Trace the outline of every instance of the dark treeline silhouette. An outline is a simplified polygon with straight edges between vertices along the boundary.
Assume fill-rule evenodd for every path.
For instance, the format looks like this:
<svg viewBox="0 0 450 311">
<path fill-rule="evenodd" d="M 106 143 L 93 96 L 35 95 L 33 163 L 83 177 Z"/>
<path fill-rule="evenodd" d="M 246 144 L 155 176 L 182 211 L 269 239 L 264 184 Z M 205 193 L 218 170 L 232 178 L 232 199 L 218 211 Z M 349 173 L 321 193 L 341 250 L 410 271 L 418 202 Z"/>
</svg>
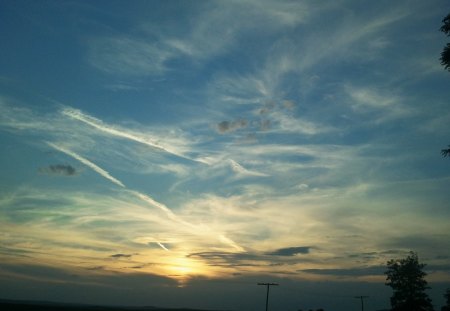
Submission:
<svg viewBox="0 0 450 311">
<path fill-rule="evenodd" d="M 100 306 L 94 305 L 74 304 L 64 303 L 42 302 L 27 301 L 5 300 L 0 300 L 0 310 L 9 311 L 207 311 L 209 310 L 189 309 L 182 308 L 172 309 L 167 308 L 147 307 L 130 307 L 122 306 L 118 307 L 114 306 Z"/>
</svg>

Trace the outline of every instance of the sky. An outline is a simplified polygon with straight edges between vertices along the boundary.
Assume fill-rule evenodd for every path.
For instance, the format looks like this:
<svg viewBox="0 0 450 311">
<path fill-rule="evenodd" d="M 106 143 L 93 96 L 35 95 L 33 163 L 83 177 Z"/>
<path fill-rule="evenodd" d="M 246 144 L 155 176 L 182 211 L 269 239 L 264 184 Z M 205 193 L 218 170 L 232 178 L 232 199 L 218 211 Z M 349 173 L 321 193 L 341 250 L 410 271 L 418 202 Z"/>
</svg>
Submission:
<svg viewBox="0 0 450 311">
<path fill-rule="evenodd" d="M 450 143 L 449 74 L 440 64 L 439 55 L 449 38 L 439 31 L 442 19 L 450 12 L 448 0 L 359 1 L 355 0 L 315 1 L 224 0 L 220 1 L 132 1 L 0 0 L 0 228 L 0 298 L 120 305 L 140 305 L 258 311 L 265 307 L 266 289 L 257 282 L 280 283 L 270 290 L 270 310 L 324 309 L 329 310 L 358 310 L 361 302 L 353 297 L 367 294 L 366 311 L 388 308 L 391 289 L 384 285 L 386 261 L 415 252 L 426 266 L 429 293 L 437 309 L 443 304 L 444 289 L 450 286 L 450 160 L 439 153 Z"/>
</svg>

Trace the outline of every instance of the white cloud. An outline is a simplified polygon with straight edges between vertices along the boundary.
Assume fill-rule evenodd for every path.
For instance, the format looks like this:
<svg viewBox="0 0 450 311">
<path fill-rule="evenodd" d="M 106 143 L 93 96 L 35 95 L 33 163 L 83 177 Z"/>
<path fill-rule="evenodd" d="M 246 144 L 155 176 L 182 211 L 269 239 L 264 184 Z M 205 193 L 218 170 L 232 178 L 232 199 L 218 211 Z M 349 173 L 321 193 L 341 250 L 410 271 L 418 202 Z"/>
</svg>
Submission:
<svg viewBox="0 0 450 311">
<path fill-rule="evenodd" d="M 255 75 L 251 75 L 245 76 L 233 74 L 228 76 L 224 74 L 216 76 L 210 84 L 208 92 L 210 99 L 212 105 L 216 105 L 217 100 L 223 101 L 224 103 L 237 104 L 260 104 L 267 100 L 271 99 L 273 95 L 266 82 L 262 78 Z"/>
<path fill-rule="evenodd" d="M 238 174 L 238 176 L 246 177 L 246 176 L 265 177 L 269 176 L 267 174 L 251 170 L 249 170 L 243 167 L 238 163 L 235 161 L 231 159 L 228 159 L 229 162 L 233 171 Z"/>
<path fill-rule="evenodd" d="M 302 183 L 298 185 L 297 184 L 297 188 L 300 190 L 305 190 L 309 188 L 309 185 L 304 183 Z"/>
<path fill-rule="evenodd" d="M 0 96 L 0 126 L 15 130 L 52 130 L 52 125 L 44 121 L 42 117 L 33 112 L 29 109 L 15 105 L 14 101 L 6 97 Z"/>
<path fill-rule="evenodd" d="M 92 65 L 108 73 L 116 74 L 135 75 L 150 75 L 161 74 L 166 71 L 166 67 L 165 62 L 172 57 L 172 52 L 159 46 L 157 42 L 152 43 L 140 38 L 132 38 L 123 36 L 123 37 L 100 38 L 92 39 L 90 43 L 90 53 L 89 60 Z"/>
<path fill-rule="evenodd" d="M 279 111 L 275 111 L 269 115 L 273 120 L 272 124 L 279 125 L 272 131 L 277 132 L 292 133 L 296 133 L 308 135 L 316 135 L 322 133 L 330 132 L 337 129 L 334 129 L 330 126 L 323 125 L 316 122 L 309 121 L 302 118 L 296 117 L 283 113 Z"/>
<path fill-rule="evenodd" d="M 349 104 L 355 112 L 360 113 L 370 114 L 372 122 L 378 123 L 412 116 L 414 112 L 414 108 L 408 107 L 405 103 L 407 99 L 398 95 L 386 88 L 381 88 L 359 87 L 347 85 L 344 88 L 346 93 L 350 98 Z M 379 116 L 373 113 L 379 113 Z"/>
</svg>

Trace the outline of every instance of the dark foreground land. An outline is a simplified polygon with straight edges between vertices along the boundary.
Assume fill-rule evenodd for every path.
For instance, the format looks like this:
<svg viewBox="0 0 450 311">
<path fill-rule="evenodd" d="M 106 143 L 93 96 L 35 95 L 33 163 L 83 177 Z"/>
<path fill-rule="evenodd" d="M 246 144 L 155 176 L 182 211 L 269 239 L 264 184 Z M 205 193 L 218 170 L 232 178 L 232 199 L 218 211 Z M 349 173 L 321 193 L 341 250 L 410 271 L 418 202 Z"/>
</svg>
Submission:
<svg viewBox="0 0 450 311">
<path fill-rule="evenodd" d="M 209 310 L 187 309 L 169 309 L 153 307 L 130 307 L 122 306 L 118 307 L 114 306 L 100 306 L 94 305 L 72 304 L 45 302 L 26 301 L 6 300 L 0 300 L 0 310 L 5 311 L 207 311 Z"/>
</svg>

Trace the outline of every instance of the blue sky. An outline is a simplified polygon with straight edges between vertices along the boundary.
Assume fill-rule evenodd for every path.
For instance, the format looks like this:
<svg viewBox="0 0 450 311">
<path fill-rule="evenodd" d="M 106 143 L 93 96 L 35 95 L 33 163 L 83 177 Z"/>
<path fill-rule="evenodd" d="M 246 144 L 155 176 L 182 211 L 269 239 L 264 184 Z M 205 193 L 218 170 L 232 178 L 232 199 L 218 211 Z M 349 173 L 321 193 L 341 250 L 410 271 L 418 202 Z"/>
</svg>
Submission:
<svg viewBox="0 0 450 311">
<path fill-rule="evenodd" d="M 273 290 L 273 308 L 293 310 L 315 308 L 341 310 L 360 306 L 354 295 L 370 295 L 369 309 L 388 308 L 390 291 L 384 284 L 383 267 L 388 259 L 404 257 L 411 249 L 427 264 L 433 301 L 440 307 L 444 288 L 450 285 L 450 215 L 449 204 L 450 162 L 439 154 L 450 143 L 449 74 L 440 64 L 439 55 L 448 38 L 438 30 L 449 11 L 448 1 L 241 1 L 0 1 L 0 140 L 2 144 L 0 191 L 0 279 L 3 298 L 39 299 L 114 304 L 136 304 L 244 310 L 255 310 L 263 306 L 264 290 L 255 283 L 276 281 L 282 285 Z"/>
</svg>

